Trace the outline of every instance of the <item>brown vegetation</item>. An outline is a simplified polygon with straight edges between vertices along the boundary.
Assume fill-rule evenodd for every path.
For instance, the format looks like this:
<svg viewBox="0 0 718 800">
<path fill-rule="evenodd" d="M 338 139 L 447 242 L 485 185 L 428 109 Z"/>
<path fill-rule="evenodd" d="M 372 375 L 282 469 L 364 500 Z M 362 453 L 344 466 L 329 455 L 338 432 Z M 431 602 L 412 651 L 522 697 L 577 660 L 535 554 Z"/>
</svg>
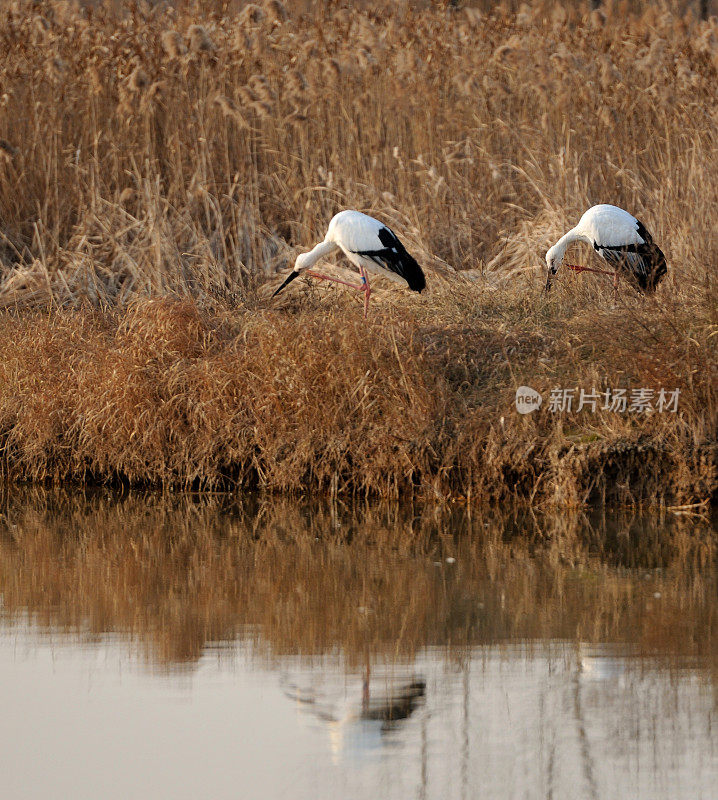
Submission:
<svg viewBox="0 0 718 800">
<path fill-rule="evenodd" d="M 6 474 L 16 478 L 109 479 L 201 486 L 256 483 L 276 489 L 324 488 L 390 495 L 419 489 L 423 495 L 529 499 L 698 502 L 715 494 L 718 121 L 718 26 L 648 4 L 609 4 L 590 14 L 582 4 L 524 4 L 516 12 L 369 3 L 348 9 L 329 3 L 320 14 L 304 3 L 147 5 L 16 2 L 0 19 L 0 306 L 7 310 L 0 321 L 0 442 Z M 334 290 L 290 290 L 282 308 L 267 300 L 279 270 L 321 236 L 333 212 L 356 207 L 389 222 L 428 271 L 429 290 L 417 299 L 388 289 L 366 327 L 352 298 Z M 609 201 L 640 216 L 668 256 L 670 273 L 654 301 L 636 297 L 627 286 L 616 310 L 601 278 L 560 274 L 553 298 L 539 299 L 543 251 L 592 203 Z M 515 415 L 512 394 L 521 383 L 547 393 L 553 387 L 678 387 L 682 390 L 679 415 Z"/>
<path fill-rule="evenodd" d="M 27 613 L 36 624 L 72 628 L 93 636 L 117 630 L 142 643 L 151 659 L 164 663 L 199 659 L 206 644 L 242 638 L 272 652 L 311 655 L 341 652 L 350 660 L 379 655 L 410 657 L 425 646 L 441 646 L 460 658 L 466 647 L 532 640 L 628 644 L 639 654 L 707 659 L 713 671 L 718 669 L 716 638 L 715 532 L 708 521 L 694 516 L 586 516 L 575 512 L 553 515 L 470 513 L 465 506 L 447 510 L 385 506 L 358 510 L 336 505 L 303 505 L 280 499 L 265 503 L 237 503 L 226 496 L 112 497 L 101 491 L 83 497 L 34 489 L 2 497 L 0 531 L 0 588 L 5 616 Z"/>
<path fill-rule="evenodd" d="M 707 500 L 715 490 L 715 382 L 712 378 L 716 339 L 693 307 L 675 306 L 675 314 L 657 317 L 636 298 L 619 310 L 595 311 L 588 320 L 566 296 L 562 305 L 537 305 L 536 298 L 498 291 L 488 295 L 471 285 L 445 289 L 427 309 L 420 297 L 398 310 L 386 305 L 365 325 L 358 305 L 345 295 L 320 313 L 313 303 L 292 313 L 258 310 L 220 314 L 200 311 L 193 302 L 165 299 L 137 302 L 120 312 L 63 311 L 5 316 L 0 321 L 0 439 L 6 474 L 17 479 L 115 479 L 180 486 L 260 486 L 274 490 L 327 489 L 331 494 L 364 493 L 388 496 L 413 493 L 430 498 L 457 496 L 501 500 L 514 497 L 560 503 L 588 501 L 681 503 Z M 547 406 L 525 418 L 514 408 L 515 387 L 523 382 L 547 393 L 555 386 L 609 387 L 613 384 L 683 387 L 678 414 L 597 412 L 551 413 Z"/>
</svg>

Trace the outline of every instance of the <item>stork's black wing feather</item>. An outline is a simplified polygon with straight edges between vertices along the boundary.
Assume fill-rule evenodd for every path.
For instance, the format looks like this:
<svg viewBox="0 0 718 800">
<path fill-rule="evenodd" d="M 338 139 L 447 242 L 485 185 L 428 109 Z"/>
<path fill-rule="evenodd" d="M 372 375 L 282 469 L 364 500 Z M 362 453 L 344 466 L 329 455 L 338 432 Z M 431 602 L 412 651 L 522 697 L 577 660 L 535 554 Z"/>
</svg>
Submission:
<svg viewBox="0 0 718 800">
<path fill-rule="evenodd" d="M 639 220 L 637 228 L 637 232 L 643 240 L 643 244 L 631 244 L 610 247 L 593 245 L 603 258 L 616 268 L 629 271 L 643 292 L 653 292 L 667 271 L 667 266 L 665 256 L 658 246 L 654 243 L 651 236 Z"/>
<path fill-rule="evenodd" d="M 384 247 L 369 251 L 355 251 L 359 255 L 372 259 L 380 266 L 398 275 L 407 281 L 409 288 L 414 291 L 421 292 L 426 286 L 425 276 L 421 268 L 414 258 L 408 253 L 396 235 L 388 227 L 382 227 L 378 233 L 379 240 Z"/>
</svg>

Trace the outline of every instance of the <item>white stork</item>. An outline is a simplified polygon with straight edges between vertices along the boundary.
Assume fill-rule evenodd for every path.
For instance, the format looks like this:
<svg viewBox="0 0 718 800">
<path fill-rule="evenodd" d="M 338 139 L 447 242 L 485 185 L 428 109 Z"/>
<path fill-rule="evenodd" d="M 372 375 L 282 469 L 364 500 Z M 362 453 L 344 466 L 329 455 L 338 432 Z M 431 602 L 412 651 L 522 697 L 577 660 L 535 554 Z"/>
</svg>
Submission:
<svg viewBox="0 0 718 800">
<path fill-rule="evenodd" d="M 419 293 L 425 288 L 426 282 L 421 268 L 412 256 L 408 253 L 399 239 L 386 225 L 371 217 L 355 210 L 344 210 L 331 219 L 324 241 L 318 244 L 309 252 L 298 256 L 293 270 L 272 296 L 275 296 L 304 270 L 308 270 L 322 257 L 340 248 L 350 261 L 359 269 L 362 284 L 358 285 L 312 271 L 307 271 L 307 275 L 322 280 L 332 281 L 364 292 L 364 314 L 366 318 L 371 292 L 367 271 L 382 275 Z"/>
<path fill-rule="evenodd" d="M 548 273 L 545 290 L 549 290 L 553 279 L 570 244 L 579 240 L 590 244 L 613 269 L 614 283 L 614 292 L 617 292 L 619 272 L 625 272 L 644 293 L 652 293 L 667 271 L 666 258 L 642 223 L 628 212 L 613 205 L 601 204 L 589 208 L 583 215 L 576 226 L 559 239 L 546 253 Z M 570 267 L 578 271 L 599 271 L 584 267 Z"/>
</svg>

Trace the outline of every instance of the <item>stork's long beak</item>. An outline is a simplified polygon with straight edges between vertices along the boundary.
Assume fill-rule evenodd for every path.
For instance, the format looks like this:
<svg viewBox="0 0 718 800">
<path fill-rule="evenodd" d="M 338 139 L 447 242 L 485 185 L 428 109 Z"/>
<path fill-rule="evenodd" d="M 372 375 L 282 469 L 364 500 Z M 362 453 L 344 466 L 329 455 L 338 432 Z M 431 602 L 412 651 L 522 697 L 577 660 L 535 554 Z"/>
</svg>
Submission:
<svg viewBox="0 0 718 800">
<path fill-rule="evenodd" d="M 553 276 L 556 274 L 549 269 L 548 272 L 544 292 L 549 292 L 551 288 Z"/>
<path fill-rule="evenodd" d="M 274 297 L 280 293 L 289 283 L 299 276 L 299 271 L 292 271 L 287 278 L 275 292 L 273 293 L 272 297 Z"/>
</svg>

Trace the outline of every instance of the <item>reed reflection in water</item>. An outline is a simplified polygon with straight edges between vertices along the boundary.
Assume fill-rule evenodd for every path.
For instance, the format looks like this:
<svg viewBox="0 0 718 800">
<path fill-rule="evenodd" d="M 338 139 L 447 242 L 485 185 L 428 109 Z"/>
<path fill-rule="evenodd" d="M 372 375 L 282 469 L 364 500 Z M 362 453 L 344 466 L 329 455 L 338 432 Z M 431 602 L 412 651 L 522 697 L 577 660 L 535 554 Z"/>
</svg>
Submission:
<svg viewBox="0 0 718 800">
<path fill-rule="evenodd" d="M 226 496 L 128 496 L 16 490 L 3 497 L 0 530 L 0 690 L 6 724 L 0 728 L 0 771 L 14 796 L 64 796 L 51 788 L 64 785 L 70 796 L 408 797 L 714 797 L 718 778 L 716 725 L 716 635 L 715 529 L 704 517 L 501 514 L 464 509 L 323 506 L 260 498 L 239 502 Z M 39 753 L 47 754 L 40 774 L 28 768 Z"/>
</svg>

